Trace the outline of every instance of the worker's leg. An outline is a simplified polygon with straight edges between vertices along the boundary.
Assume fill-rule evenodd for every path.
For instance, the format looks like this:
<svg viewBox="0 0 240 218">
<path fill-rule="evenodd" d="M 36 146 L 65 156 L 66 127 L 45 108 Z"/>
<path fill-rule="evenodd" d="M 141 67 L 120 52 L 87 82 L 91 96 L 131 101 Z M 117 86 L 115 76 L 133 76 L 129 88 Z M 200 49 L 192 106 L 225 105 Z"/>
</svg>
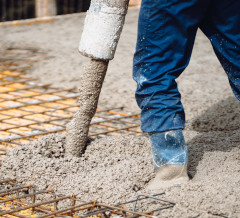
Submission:
<svg viewBox="0 0 240 218">
<path fill-rule="evenodd" d="M 185 116 L 179 93 L 175 79 L 179 76 L 189 63 L 196 32 L 199 25 L 203 18 L 208 7 L 209 0 L 142 0 L 142 4 L 139 17 L 138 36 L 136 50 L 134 57 L 133 70 L 133 79 L 137 82 L 136 99 L 138 104 L 141 109 L 141 125 L 143 132 L 160 132 L 178 129 L 183 129 L 185 125 Z"/>
<path fill-rule="evenodd" d="M 216 54 L 224 69 L 228 76 L 229 81 L 234 94 L 240 101 L 240 1 L 232 0 L 214 0 L 212 3 L 208 13 L 208 15 L 200 27 L 210 40 Z"/>
<path fill-rule="evenodd" d="M 167 184 L 170 184 L 169 180 L 179 179 L 184 181 L 188 178 L 186 169 L 188 154 L 184 139 L 181 131 L 185 125 L 185 117 L 180 94 L 175 80 L 187 66 L 189 62 L 196 33 L 198 27 L 206 13 L 209 0 L 143 0 L 139 18 L 138 37 L 135 55 L 134 55 L 133 78 L 137 82 L 136 99 L 141 111 L 142 131 L 150 133 L 150 139 L 155 169 L 157 169 L 157 177 L 150 183 L 149 188 L 154 189 L 165 182 L 162 181 L 167 180 Z"/>
</svg>

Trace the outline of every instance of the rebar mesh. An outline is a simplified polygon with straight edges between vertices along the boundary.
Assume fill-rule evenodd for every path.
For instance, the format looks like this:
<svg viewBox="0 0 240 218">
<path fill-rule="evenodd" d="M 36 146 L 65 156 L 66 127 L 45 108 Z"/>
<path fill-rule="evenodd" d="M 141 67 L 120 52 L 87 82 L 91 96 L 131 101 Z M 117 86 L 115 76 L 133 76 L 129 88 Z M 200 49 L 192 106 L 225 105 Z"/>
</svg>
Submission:
<svg viewBox="0 0 240 218">
<path fill-rule="evenodd" d="M 54 88 L 49 85 L 43 85 L 37 84 L 35 80 L 27 76 L 26 73 L 30 68 L 34 62 L 44 59 L 44 54 L 34 49 L 10 48 L 0 52 L 0 99 L 0 157 L 5 155 L 6 150 L 29 142 L 35 140 L 39 137 L 47 134 L 65 131 L 65 127 L 74 114 L 78 109 L 77 99 L 79 94 L 75 89 L 62 89 Z M 18 185 L 14 180 L 8 179 L 0 182 L 0 217 L 22 217 L 20 218 L 32 217 L 113 217 L 117 215 L 124 217 L 153 217 L 154 211 L 159 211 L 173 207 L 175 203 L 160 198 L 164 193 L 152 196 L 139 196 L 134 200 L 112 206 L 98 201 L 83 202 L 74 196 L 56 196 L 52 190 L 35 190 L 34 185 L 30 182 L 31 185 Z M 93 137 L 98 136 L 121 134 L 141 134 L 139 116 L 138 114 L 127 114 L 122 112 L 122 107 L 102 110 L 98 109 L 91 123 L 89 135 Z M 157 207 L 151 212 L 139 212 L 135 211 L 137 202 L 148 199 L 157 201 Z"/>
<path fill-rule="evenodd" d="M 19 186 L 14 180 L 9 179 L 0 181 L 0 217 L 19 217 L 23 218 L 30 217 L 101 217 L 109 218 L 118 215 L 124 217 L 153 217 L 154 212 L 171 208 L 176 204 L 163 198 L 165 192 L 153 195 L 142 195 L 133 200 L 115 205 L 114 206 L 97 201 L 84 202 L 72 195 L 68 196 L 56 196 L 52 190 L 42 190 L 38 191 L 31 185 Z M 153 210 L 149 212 L 142 212 L 136 211 L 136 206 L 137 202 L 141 202 L 145 200 L 157 202 L 157 207 Z"/>
<path fill-rule="evenodd" d="M 77 99 L 80 94 L 75 89 L 62 89 L 54 88 L 49 85 L 42 85 L 38 84 L 31 78 L 26 76 L 25 72 L 29 69 L 33 62 L 39 61 L 44 58 L 44 54 L 40 53 L 33 49 L 24 50 L 18 49 L 11 49 L 2 51 L 3 55 L 0 61 L 0 120 L 1 124 L 0 129 L 0 154 L 4 154 L 5 150 L 19 145 L 27 143 L 39 137 L 47 134 L 65 131 L 66 125 L 78 109 Z M 139 114 L 126 114 L 121 112 L 123 108 L 115 108 L 102 110 L 98 109 L 91 123 L 89 136 L 124 134 L 141 134 L 139 127 Z"/>
</svg>

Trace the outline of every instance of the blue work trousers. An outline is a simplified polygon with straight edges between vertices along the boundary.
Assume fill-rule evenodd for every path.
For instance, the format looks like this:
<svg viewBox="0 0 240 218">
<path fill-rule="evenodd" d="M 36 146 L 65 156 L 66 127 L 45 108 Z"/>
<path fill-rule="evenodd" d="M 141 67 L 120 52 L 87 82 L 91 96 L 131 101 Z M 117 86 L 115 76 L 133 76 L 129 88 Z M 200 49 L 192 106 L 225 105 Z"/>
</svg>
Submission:
<svg viewBox="0 0 240 218">
<path fill-rule="evenodd" d="M 180 94 L 177 87 L 176 79 L 184 70 L 187 66 L 189 62 L 196 34 L 199 27 L 209 39 L 217 56 L 227 75 L 232 89 L 236 97 L 240 100 L 240 0 L 142 0 L 141 10 L 139 15 L 138 34 L 136 50 L 133 63 L 133 78 L 137 82 L 136 99 L 138 104 L 141 109 L 141 116 L 142 130 L 145 132 L 160 132 L 177 129 L 183 129 L 185 126 L 185 116 Z"/>
</svg>

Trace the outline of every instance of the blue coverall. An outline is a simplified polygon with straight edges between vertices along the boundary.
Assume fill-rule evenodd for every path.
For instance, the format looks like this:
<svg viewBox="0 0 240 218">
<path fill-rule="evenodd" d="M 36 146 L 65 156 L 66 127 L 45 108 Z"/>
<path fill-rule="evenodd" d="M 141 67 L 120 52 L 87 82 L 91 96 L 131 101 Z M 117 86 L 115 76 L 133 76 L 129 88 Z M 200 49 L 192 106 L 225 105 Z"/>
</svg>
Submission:
<svg viewBox="0 0 240 218">
<path fill-rule="evenodd" d="M 133 78 L 137 82 L 136 99 L 138 104 L 141 109 L 141 120 L 143 132 L 162 132 L 170 130 L 183 129 L 185 125 L 185 116 L 180 96 L 175 79 L 180 75 L 187 66 L 189 62 L 196 34 L 199 27 L 209 39 L 217 56 L 228 76 L 231 87 L 236 97 L 240 100 L 240 0 L 142 0 L 142 3 L 139 17 L 138 34 L 136 50 L 134 57 L 133 70 Z"/>
</svg>

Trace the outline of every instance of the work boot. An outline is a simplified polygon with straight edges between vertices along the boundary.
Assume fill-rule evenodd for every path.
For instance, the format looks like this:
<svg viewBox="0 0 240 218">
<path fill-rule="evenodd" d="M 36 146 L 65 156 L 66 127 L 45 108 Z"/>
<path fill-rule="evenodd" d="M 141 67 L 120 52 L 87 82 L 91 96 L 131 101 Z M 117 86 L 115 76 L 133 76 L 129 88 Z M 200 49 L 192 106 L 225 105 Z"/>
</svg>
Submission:
<svg viewBox="0 0 240 218">
<path fill-rule="evenodd" d="M 189 180 L 187 172 L 188 150 L 186 146 L 184 138 L 181 130 L 174 130 L 158 133 L 150 133 L 150 139 L 154 168 L 156 172 L 156 177 L 148 184 L 147 189 L 150 190 L 156 190 L 161 188 L 170 186 L 180 184 Z"/>
</svg>

